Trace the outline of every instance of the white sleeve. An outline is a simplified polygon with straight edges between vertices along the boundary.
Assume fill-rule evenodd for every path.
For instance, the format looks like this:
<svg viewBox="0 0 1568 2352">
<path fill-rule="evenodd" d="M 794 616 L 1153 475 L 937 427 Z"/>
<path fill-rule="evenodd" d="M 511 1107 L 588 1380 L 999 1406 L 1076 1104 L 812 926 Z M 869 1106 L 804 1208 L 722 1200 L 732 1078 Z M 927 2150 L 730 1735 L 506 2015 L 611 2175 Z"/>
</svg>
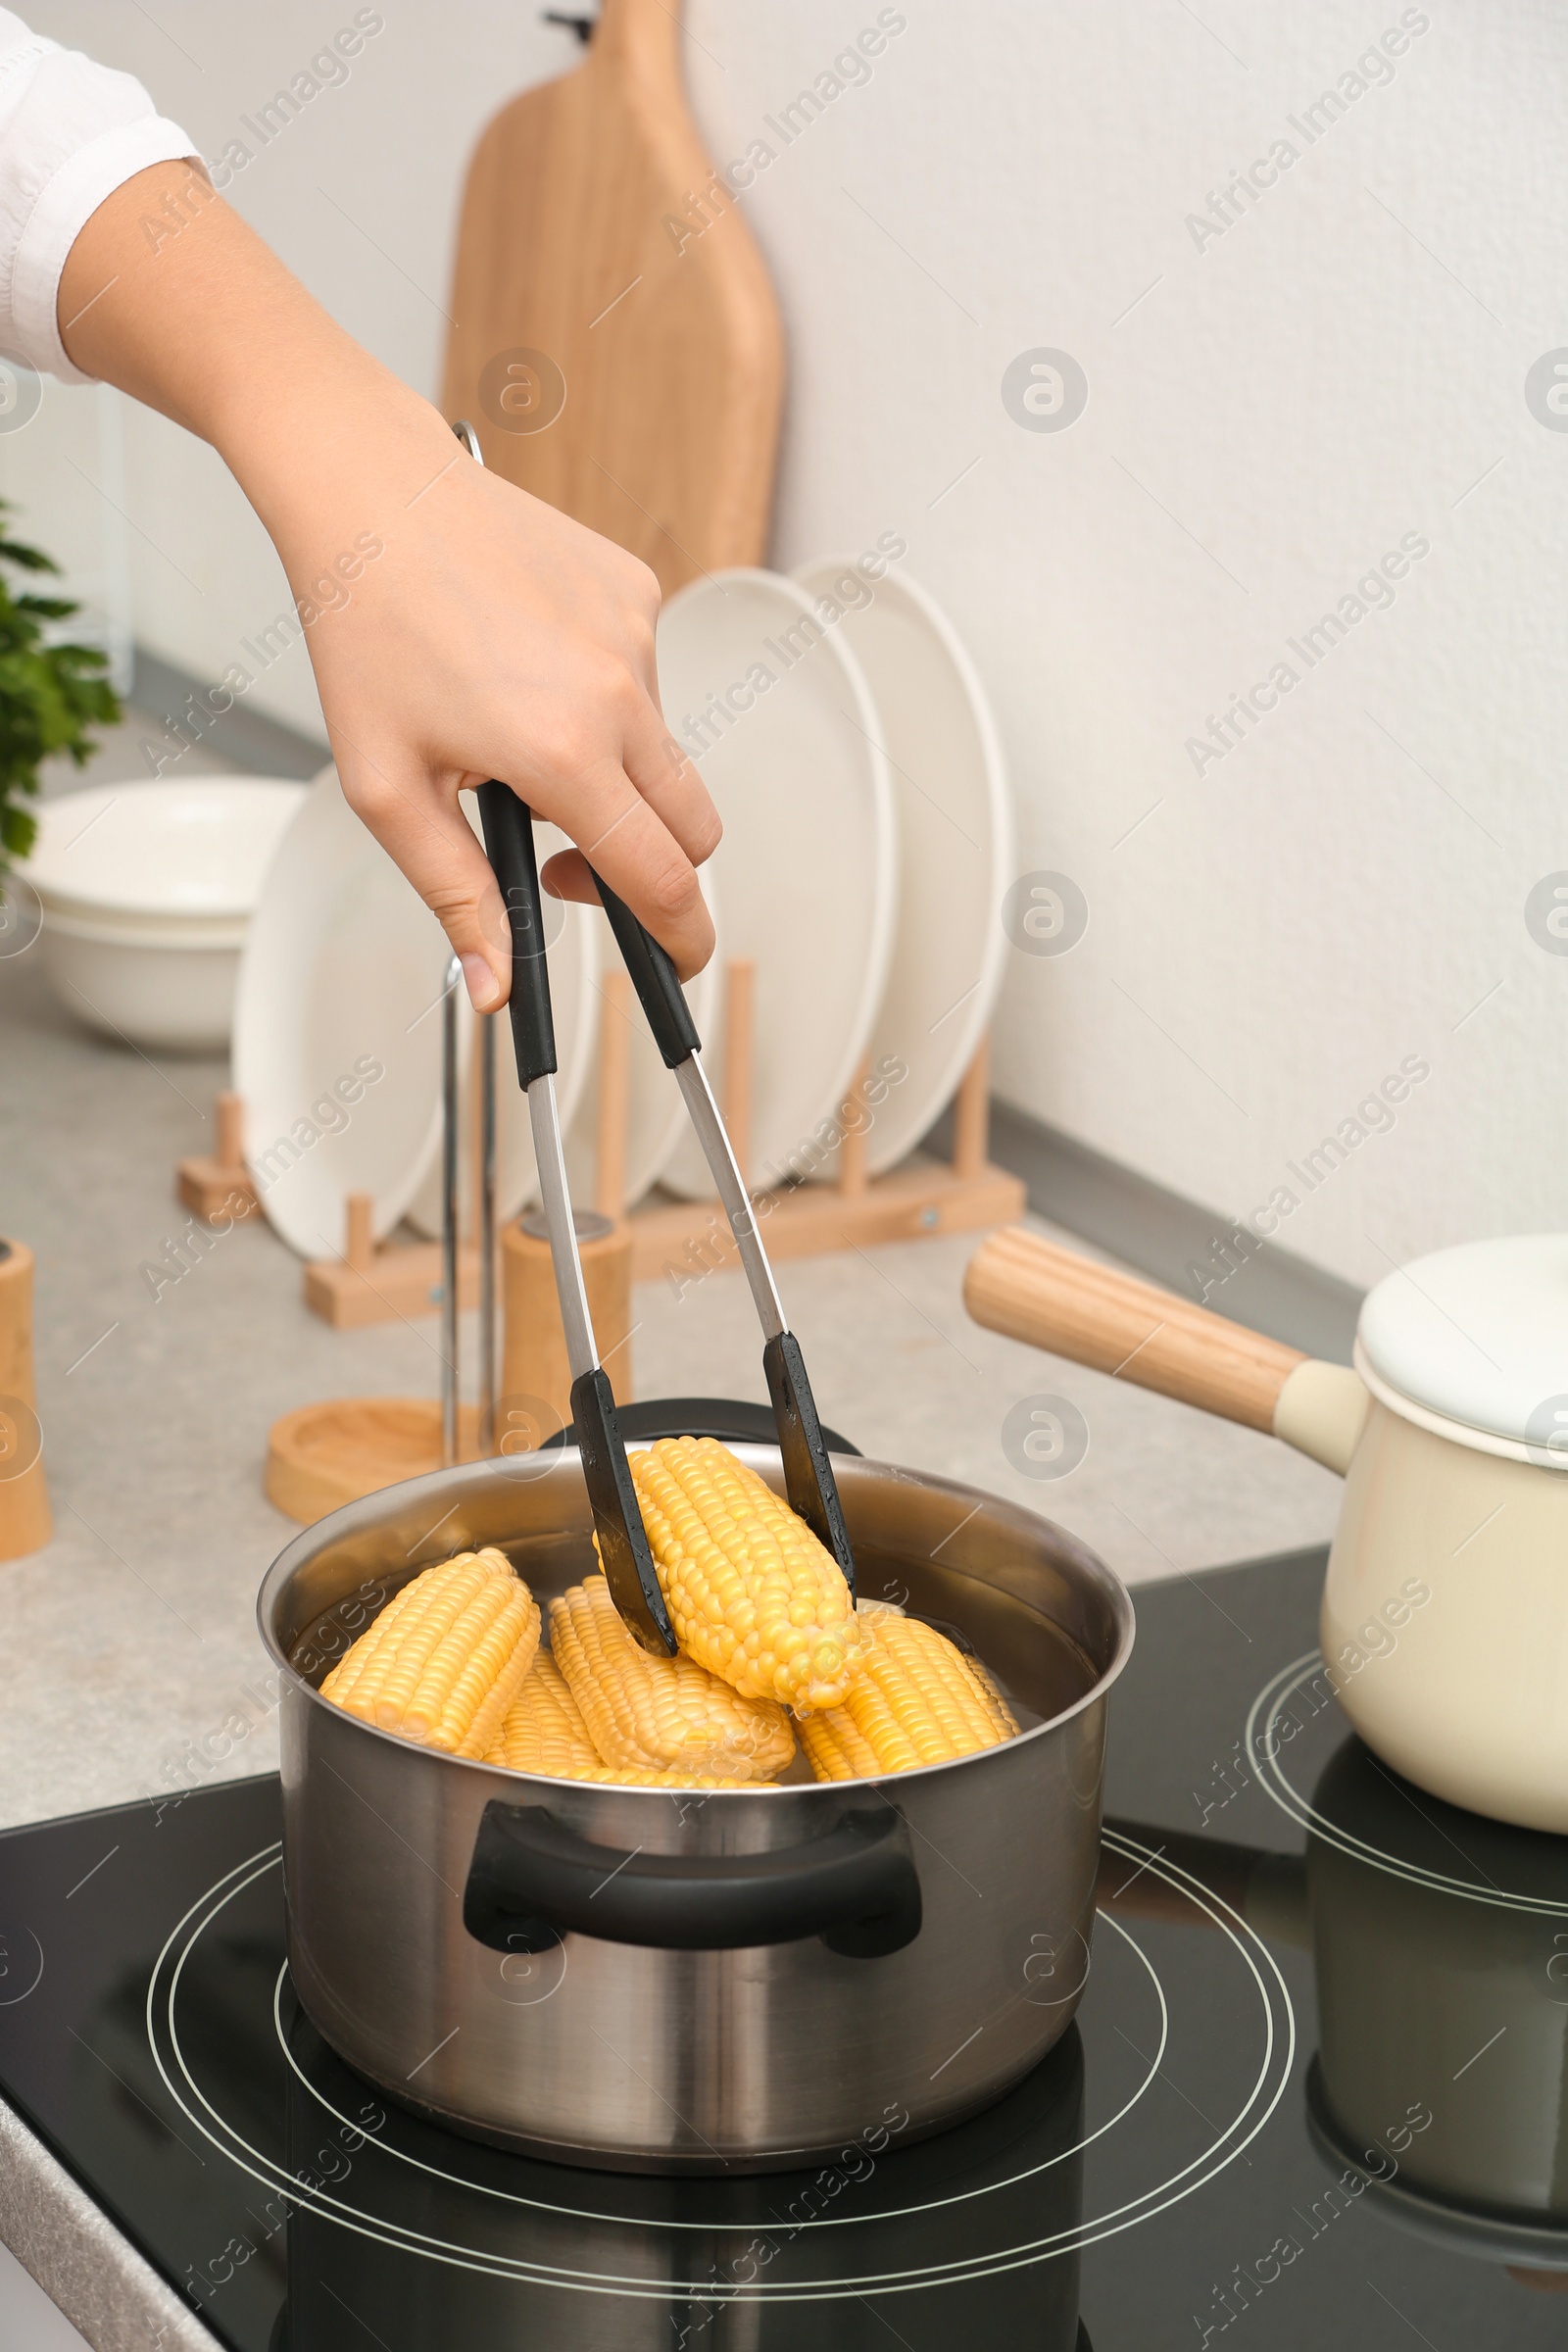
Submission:
<svg viewBox="0 0 1568 2352">
<path fill-rule="evenodd" d="M 92 213 L 126 179 L 159 161 L 200 156 L 197 146 L 178 126 L 159 116 L 145 88 L 133 77 L 33 34 L 16 15 L 0 7 L 0 347 L 36 369 L 74 383 L 88 380 L 68 359 L 59 335 L 56 309 L 60 276 L 74 240 Z"/>
</svg>

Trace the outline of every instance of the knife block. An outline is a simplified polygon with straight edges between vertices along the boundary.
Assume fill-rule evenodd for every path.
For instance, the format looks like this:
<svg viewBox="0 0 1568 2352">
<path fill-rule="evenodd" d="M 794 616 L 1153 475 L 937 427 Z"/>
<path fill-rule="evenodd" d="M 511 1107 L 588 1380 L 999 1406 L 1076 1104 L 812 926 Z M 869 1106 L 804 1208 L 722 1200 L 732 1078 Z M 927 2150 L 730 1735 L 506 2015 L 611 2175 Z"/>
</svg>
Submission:
<svg viewBox="0 0 1568 2352">
<path fill-rule="evenodd" d="M 41 1449 L 41 1432 L 35 1408 L 32 1327 L 33 1253 L 21 1243 L 0 1240 L 0 1561 L 20 1558 L 40 1548 L 51 1538 L 52 1526 Z"/>
</svg>

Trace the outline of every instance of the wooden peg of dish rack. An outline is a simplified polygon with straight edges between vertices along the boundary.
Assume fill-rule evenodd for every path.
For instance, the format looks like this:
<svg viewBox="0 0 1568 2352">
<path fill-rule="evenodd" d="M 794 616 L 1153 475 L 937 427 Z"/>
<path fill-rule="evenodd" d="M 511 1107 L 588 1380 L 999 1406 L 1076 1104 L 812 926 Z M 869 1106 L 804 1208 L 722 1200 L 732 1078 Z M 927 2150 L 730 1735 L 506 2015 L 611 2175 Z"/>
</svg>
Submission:
<svg viewBox="0 0 1568 2352">
<path fill-rule="evenodd" d="M 370 1196 L 355 1193 L 346 1199 L 344 1244 L 338 1256 L 306 1262 L 303 1288 L 306 1306 L 335 1328 L 356 1328 L 431 1313 L 439 1306 L 443 1280 L 441 1242 L 373 1243 Z M 611 972 L 601 984 L 602 1012 L 598 1055 L 596 1112 L 597 1155 L 596 1211 L 613 1225 L 621 1219 L 630 1089 L 629 1017 L 630 982 L 623 973 Z M 464 1310 L 477 1305 L 479 1293 L 478 1217 L 479 1146 L 478 1129 L 480 1033 L 475 1024 L 471 1082 L 467 1090 L 468 1152 L 472 1195 L 459 1244 L 459 1306 Z M 607 1360 L 625 1319 L 615 1314 L 610 1299 L 615 1284 L 602 1235 L 582 1248 L 601 1350 Z M 503 1288 L 507 1286 L 509 1257 L 531 1255 L 531 1244 L 514 1218 L 502 1235 Z M 505 1390 L 538 1396 L 554 1394 L 548 1377 L 536 1368 L 526 1379 L 520 1369 L 503 1375 Z"/>
<path fill-rule="evenodd" d="M 737 961 L 727 968 L 723 1101 L 726 1123 L 771 1261 L 993 1227 L 1022 1217 L 1027 1200 L 1022 1180 L 989 1162 L 989 1045 L 983 1039 L 961 1080 L 953 1103 L 953 1156 L 950 1162 L 922 1157 L 873 1178 L 866 1169 L 867 1123 L 853 1115 L 868 1076 L 863 1063 L 837 1114 L 841 1132 L 835 1180 L 754 1190 L 750 1160 L 754 969 Z M 668 1279 L 680 1295 L 693 1279 L 736 1262 L 735 1244 L 716 1200 L 650 1200 L 630 1213 L 635 1280 Z"/>
<path fill-rule="evenodd" d="M 366 1192 L 346 1196 L 343 1247 L 336 1256 L 305 1262 L 302 1293 L 306 1306 L 335 1329 L 362 1328 L 397 1319 L 408 1320 L 438 1311 L 444 1280 L 442 1241 L 375 1243 L 372 1229 L 373 1198 Z M 458 1259 L 459 1309 L 469 1309 L 478 1303 L 479 1284 L 477 1187 L 479 1181 L 478 1123 L 481 1024 L 473 1026 L 471 1081 L 466 1091 L 468 1162 L 473 1196 L 460 1221 Z"/>
<path fill-rule="evenodd" d="M 206 1224 L 219 1224 L 225 1218 L 243 1219 L 255 1213 L 260 1204 L 244 1155 L 244 1121 L 242 1097 L 224 1090 L 216 1097 L 214 1120 L 214 1148 L 211 1153 L 180 1158 L 176 1166 L 176 1195 L 183 1208 Z"/>
</svg>

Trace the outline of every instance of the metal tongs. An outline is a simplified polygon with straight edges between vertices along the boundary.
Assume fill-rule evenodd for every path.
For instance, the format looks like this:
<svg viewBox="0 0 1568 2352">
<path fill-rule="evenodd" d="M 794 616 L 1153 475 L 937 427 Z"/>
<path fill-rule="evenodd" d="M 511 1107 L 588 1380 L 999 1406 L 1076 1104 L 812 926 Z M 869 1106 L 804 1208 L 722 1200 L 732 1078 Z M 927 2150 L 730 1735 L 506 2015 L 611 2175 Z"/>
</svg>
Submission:
<svg viewBox="0 0 1568 2352">
<path fill-rule="evenodd" d="M 510 1013 L 520 1084 L 526 1096 L 569 1366 L 571 1413 L 609 1589 L 623 1619 L 647 1649 L 671 1655 L 677 1646 L 655 1570 L 618 1427 L 612 1386 L 599 1361 L 578 1250 L 554 1085 L 557 1062 L 531 809 L 509 787 L 493 779 L 477 788 L 484 843 L 507 911 L 514 953 Z M 789 1329 L 739 1165 L 702 1062 L 700 1039 L 671 959 L 615 893 L 595 874 L 599 896 L 666 1067 L 674 1072 L 729 1223 L 764 1334 L 763 1360 L 790 1504 L 834 1556 L 854 1595 L 855 1565 L 837 1487 L 799 1343 Z M 454 427 L 472 456 L 480 456 L 472 426 Z"/>
</svg>

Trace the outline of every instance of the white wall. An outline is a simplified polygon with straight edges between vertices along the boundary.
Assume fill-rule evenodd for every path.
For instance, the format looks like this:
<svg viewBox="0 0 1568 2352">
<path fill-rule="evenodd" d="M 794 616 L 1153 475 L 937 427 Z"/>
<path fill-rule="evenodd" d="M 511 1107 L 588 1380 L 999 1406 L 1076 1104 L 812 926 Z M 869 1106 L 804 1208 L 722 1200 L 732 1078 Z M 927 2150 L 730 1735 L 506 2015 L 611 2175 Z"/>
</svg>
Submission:
<svg viewBox="0 0 1568 2352">
<path fill-rule="evenodd" d="M 1270 0 L 1100 0 L 1097 6 L 903 1 L 908 28 L 759 179 L 746 202 L 783 299 L 792 362 L 775 557 L 783 564 L 894 525 L 970 641 L 997 701 L 1019 793 L 1022 868 L 1065 870 L 1089 899 L 1088 935 L 1063 957 L 1010 955 L 996 1075 L 1010 1100 L 1223 1212 L 1247 1212 L 1284 1184 L 1302 1197 L 1280 1241 L 1355 1281 L 1467 1234 L 1561 1224 L 1568 1215 L 1568 964 L 1526 932 L 1526 893 L 1568 860 L 1563 702 L 1568 441 L 1526 408 L 1526 369 L 1568 338 L 1568 20 L 1543 0 L 1325 0 L 1289 12 Z M 393 5 L 357 68 L 234 182 L 232 197 L 343 320 L 420 388 L 436 384 L 453 217 L 466 149 L 502 95 L 572 61 L 573 44 L 513 0 Z M 235 642 L 285 601 L 281 572 L 217 463 L 157 419 L 134 417 L 127 442 L 133 543 L 139 635 L 182 666 L 217 676 Z M 255 15 L 161 0 L 157 18 L 86 0 L 32 0 L 32 22 L 139 72 L 210 151 L 353 11 L 280 0 Z M 688 0 L 691 94 L 715 157 L 729 159 L 878 12 L 873 0 Z M 30 459 L 42 515 L 85 532 L 91 504 L 62 463 L 84 395 L 53 394 L 29 434 L 0 445 L 1 487 Z M 1024 431 L 1002 403 L 1006 365 L 1034 347 L 1064 348 L 1088 373 L 1089 407 L 1065 432 Z M 1287 1172 L 1409 1055 L 1432 1073 L 1311 1197 Z M 1312 671 L 1286 647 L 1410 532 L 1431 550 Z M 1251 737 L 1196 774 L 1187 739 L 1284 658 L 1302 675 Z M 1430 24 L 1312 145 L 1289 123 L 1402 18 Z M 1283 135 L 1299 153 L 1250 211 L 1198 248 L 1186 216 Z M 282 716 L 313 714 L 299 650 L 257 689 Z"/>
</svg>

